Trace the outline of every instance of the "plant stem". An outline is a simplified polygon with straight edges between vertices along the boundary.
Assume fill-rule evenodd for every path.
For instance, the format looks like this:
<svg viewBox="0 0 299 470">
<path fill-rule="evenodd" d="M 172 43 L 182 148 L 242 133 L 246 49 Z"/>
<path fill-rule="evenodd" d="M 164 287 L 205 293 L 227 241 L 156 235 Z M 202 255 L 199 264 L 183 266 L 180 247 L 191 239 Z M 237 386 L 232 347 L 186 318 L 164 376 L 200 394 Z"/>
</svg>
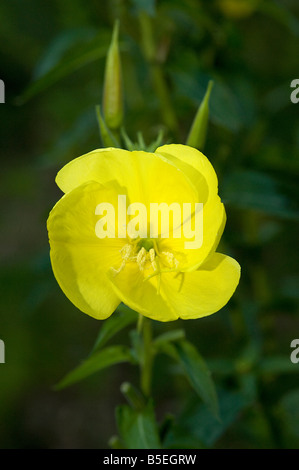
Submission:
<svg viewBox="0 0 299 470">
<path fill-rule="evenodd" d="M 139 334 L 141 334 L 143 325 L 143 322 L 144 316 L 140 314 L 139 313 L 137 325 L 137 330 Z"/>
<path fill-rule="evenodd" d="M 143 317 L 142 324 L 143 348 L 143 352 L 141 364 L 141 372 L 140 383 L 141 389 L 143 393 L 146 397 L 149 397 L 151 393 L 152 369 L 153 362 L 152 339 L 152 327 L 151 320 L 147 318 Z"/>
</svg>

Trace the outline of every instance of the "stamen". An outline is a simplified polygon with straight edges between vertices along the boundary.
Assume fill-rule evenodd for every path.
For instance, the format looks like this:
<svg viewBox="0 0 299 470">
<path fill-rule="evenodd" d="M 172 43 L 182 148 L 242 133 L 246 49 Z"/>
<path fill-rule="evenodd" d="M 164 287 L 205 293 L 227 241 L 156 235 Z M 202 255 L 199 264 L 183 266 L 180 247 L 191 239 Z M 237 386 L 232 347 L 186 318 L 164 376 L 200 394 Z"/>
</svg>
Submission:
<svg viewBox="0 0 299 470">
<path fill-rule="evenodd" d="M 125 244 L 120 251 L 121 255 L 123 260 L 126 261 L 132 256 L 134 249 L 133 251 L 133 246 L 129 244 Z"/>
<path fill-rule="evenodd" d="M 113 267 L 109 268 L 114 272 L 114 276 L 118 274 L 125 268 L 127 261 L 135 259 L 134 258 L 134 246 L 130 244 L 126 244 L 121 248 L 120 253 L 122 258 L 122 262 L 119 268 L 117 269 Z"/>
<path fill-rule="evenodd" d="M 173 253 L 167 251 L 159 252 L 158 248 L 158 244 L 155 240 L 145 239 L 132 240 L 121 248 L 120 253 L 122 260 L 120 267 L 117 269 L 111 266 L 111 269 L 115 275 L 119 274 L 125 267 L 128 262 L 136 262 L 141 272 L 145 272 L 147 263 L 150 263 L 153 271 L 152 273 L 144 277 L 143 282 L 157 276 L 157 294 L 160 294 L 161 276 L 164 273 L 169 273 L 173 272 L 176 273 L 176 277 L 180 274 L 182 274 L 179 290 L 181 289 L 184 281 L 184 274 L 178 271 L 179 262 Z M 160 264 L 161 261 L 162 267 Z"/>
<path fill-rule="evenodd" d="M 157 272 L 157 266 L 155 250 L 152 247 L 149 251 L 150 260 L 153 268 L 155 272 L 156 270 Z"/>
<path fill-rule="evenodd" d="M 147 260 L 147 253 L 144 247 L 142 247 L 138 253 L 137 256 L 137 263 L 139 267 L 139 268 L 142 272 L 144 269 L 145 264 Z"/>
<path fill-rule="evenodd" d="M 171 268 L 178 268 L 179 264 L 179 262 L 175 257 L 173 253 L 169 252 L 162 252 L 161 254 L 165 256 L 166 257 L 166 261 Z"/>
<path fill-rule="evenodd" d="M 149 251 L 149 256 L 151 264 L 155 274 L 158 275 L 157 282 L 157 293 L 159 296 L 160 290 L 161 276 L 161 272 L 159 262 L 154 249 L 152 247 Z"/>
</svg>

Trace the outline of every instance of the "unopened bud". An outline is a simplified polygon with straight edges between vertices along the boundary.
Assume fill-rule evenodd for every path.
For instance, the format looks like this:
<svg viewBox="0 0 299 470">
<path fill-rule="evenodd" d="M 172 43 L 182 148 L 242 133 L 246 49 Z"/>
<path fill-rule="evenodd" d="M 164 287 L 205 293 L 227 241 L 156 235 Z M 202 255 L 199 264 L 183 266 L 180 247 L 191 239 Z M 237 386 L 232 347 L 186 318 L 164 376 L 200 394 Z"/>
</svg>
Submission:
<svg viewBox="0 0 299 470">
<path fill-rule="evenodd" d="M 209 100 L 211 91 L 213 86 L 213 82 L 209 81 L 208 87 L 204 97 L 200 105 L 196 114 L 192 125 L 187 139 L 186 144 L 197 149 L 202 150 L 204 146 L 206 138 L 209 116 Z"/>
<path fill-rule="evenodd" d="M 123 98 L 122 81 L 121 64 L 118 41 L 119 25 L 119 21 L 116 21 L 113 32 L 112 39 L 107 55 L 105 69 L 103 96 L 103 111 L 106 123 L 109 129 L 113 130 L 117 130 L 121 127 L 123 119 Z"/>
</svg>

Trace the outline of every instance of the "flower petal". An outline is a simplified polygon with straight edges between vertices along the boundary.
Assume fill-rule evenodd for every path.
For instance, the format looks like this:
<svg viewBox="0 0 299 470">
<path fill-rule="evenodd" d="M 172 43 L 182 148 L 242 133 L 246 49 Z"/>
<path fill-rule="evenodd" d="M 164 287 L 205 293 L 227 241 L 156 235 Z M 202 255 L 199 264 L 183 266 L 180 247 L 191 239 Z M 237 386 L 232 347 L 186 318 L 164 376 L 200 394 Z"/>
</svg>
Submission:
<svg viewBox="0 0 299 470">
<path fill-rule="evenodd" d="M 53 271 L 58 283 L 65 294 L 74 304 L 78 308 L 88 315 L 100 319 L 104 319 L 111 315 L 120 301 L 112 289 L 106 273 L 111 266 L 119 267 L 122 261 L 120 251 L 125 242 L 125 239 L 113 238 L 100 239 L 96 236 L 95 229 L 98 218 L 94 210 L 101 201 L 115 203 L 118 193 L 117 186 L 111 183 L 108 189 L 96 183 L 87 183 L 64 195 L 53 208 L 47 222 L 50 246 L 50 255 Z"/>
<path fill-rule="evenodd" d="M 219 253 L 214 253 L 201 269 L 188 273 L 163 273 L 161 277 L 160 289 L 159 294 L 157 289 L 158 275 L 149 280 L 144 280 L 144 276 L 135 263 L 128 264 L 123 271 L 115 276 L 110 275 L 116 293 L 123 303 L 141 314 L 154 320 L 163 322 L 175 320 L 179 318 L 186 319 L 193 319 L 210 315 L 220 310 L 229 300 L 233 294 L 238 284 L 240 276 L 240 266 L 233 258 Z"/>
<path fill-rule="evenodd" d="M 147 220 L 142 225 L 147 225 L 148 237 L 156 237 L 161 234 L 168 239 L 167 228 L 164 233 L 164 222 L 169 218 L 169 234 L 173 232 L 172 203 L 179 209 L 180 216 L 183 212 L 183 204 L 189 203 L 194 208 L 199 196 L 198 192 L 185 174 L 171 162 L 156 154 L 139 151 L 130 152 L 123 150 L 110 148 L 103 150 L 97 150 L 72 161 L 60 170 L 56 179 L 57 183 L 63 191 L 67 192 L 84 183 L 93 180 L 105 185 L 109 185 L 111 180 L 115 179 L 120 189 L 120 194 L 126 193 L 128 197 L 127 206 L 134 203 L 143 204 L 145 208 Z M 132 206 L 132 212 L 129 218 L 133 217 L 139 209 Z M 207 198 L 208 190 L 206 185 L 204 191 Z M 154 213 L 154 222 L 151 218 Z"/>
<path fill-rule="evenodd" d="M 96 150 L 75 159 L 64 166 L 58 173 L 55 181 L 62 191 L 66 193 L 86 182 L 91 181 L 95 181 L 104 185 L 113 180 L 117 182 L 120 188 L 126 188 L 130 202 L 141 202 L 147 206 L 151 203 L 158 203 L 163 202 L 169 204 L 174 201 L 181 202 L 192 202 L 197 200 L 194 190 L 191 183 L 181 170 L 169 161 L 160 158 L 157 154 L 140 151 L 130 151 L 119 149 L 110 148 Z"/>
<path fill-rule="evenodd" d="M 172 310 L 176 312 L 177 316 L 183 319 L 193 319 L 210 315 L 220 310 L 229 300 L 233 294 L 239 282 L 240 276 L 240 267 L 237 261 L 230 257 L 219 253 L 214 253 L 209 259 L 199 270 L 191 272 L 178 274 L 171 273 L 163 274 L 161 281 L 161 293 L 170 306 Z"/>
<path fill-rule="evenodd" d="M 200 247 L 190 248 L 190 241 L 194 241 L 184 236 L 177 238 L 170 238 L 160 241 L 159 244 L 160 251 L 169 252 L 173 253 L 174 255 L 178 254 L 178 258 L 180 262 L 179 269 L 180 271 L 189 272 L 199 268 L 206 260 L 208 256 L 216 250 L 222 235 L 226 221 L 226 215 L 224 206 L 221 202 L 218 196 L 217 197 L 203 205 L 203 209 L 202 224 L 201 228 L 202 232 L 202 243 Z M 191 218 L 191 224 L 194 228 L 194 217 Z M 184 232 L 184 224 L 181 231 Z"/>
<path fill-rule="evenodd" d="M 209 198 L 213 197 L 218 191 L 218 181 L 216 173 L 212 165 L 206 156 L 198 150 L 190 146 L 179 144 L 169 144 L 157 148 L 155 153 L 161 155 L 169 161 L 173 163 L 176 167 L 181 169 L 199 189 L 203 185 L 207 184 L 209 192 Z M 202 194 L 201 202 L 205 202 L 204 198 L 204 194 Z"/>
<path fill-rule="evenodd" d="M 171 162 L 184 172 L 196 189 L 199 195 L 198 202 L 203 203 L 203 238 L 201 247 L 197 249 L 185 249 L 185 243 L 189 241 L 184 237 L 177 239 L 171 239 L 163 241 L 164 245 L 163 250 L 171 252 L 179 252 L 184 254 L 185 261 L 179 268 L 184 271 L 191 271 L 201 266 L 212 252 L 216 250 L 224 229 L 226 221 L 226 215 L 224 206 L 218 194 L 218 181 L 217 176 L 213 167 L 209 160 L 198 150 L 185 145 L 171 144 L 157 148 L 156 153 L 165 159 Z M 208 189 L 208 195 L 206 192 L 206 186 Z M 194 227 L 194 216 L 192 220 Z"/>
<path fill-rule="evenodd" d="M 176 320 L 178 316 L 170 306 L 167 300 L 157 293 L 156 280 L 157 279 L 145 281 L 144 276 L 138 267 L 136 263 L 131 263 L 126 266 L 124 270 L 115 276 L 111 272 L 110 278 L 117 296 L 128 306 L 139 313 L 154 320 L 164 322 Z"/>
</svg>

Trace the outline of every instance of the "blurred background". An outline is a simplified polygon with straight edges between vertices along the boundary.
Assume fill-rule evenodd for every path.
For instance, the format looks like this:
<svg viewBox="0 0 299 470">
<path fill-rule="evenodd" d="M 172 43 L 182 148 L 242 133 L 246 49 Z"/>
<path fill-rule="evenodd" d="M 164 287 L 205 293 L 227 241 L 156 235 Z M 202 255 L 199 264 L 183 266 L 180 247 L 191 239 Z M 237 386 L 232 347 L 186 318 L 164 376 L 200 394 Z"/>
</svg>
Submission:
<svg viewBox="0 0 299 470">
<path fill-rule="evenodd" d="M 153 392 L 158 420 L 167 413 L 174 414 L 178 424 L 166 441 L 166 446 L 226 448 L 299 448 L 299 365 L 290 360 L 292 339 L 299 338 L 299 297 L 298 248 L 299 104 L 292 104 L 290 82 L 299 76 L 299 6 L 296 0 L 259 1 L 233 0 L 147 0 L 54 0 L 50 2 L 2 0 L 0 6 L 0 77 L 5 83 L 5 104 L 0 104 L 1 129 L 1 244 L 0 338 L 5 342 L 5 364 L 0 364 L 0 448 L 107 448 L 110 437 L 117 432 L 114 413 L 115 407 L 124 400 L 119 387 L 124 380 L 137 381 L 137 371 L 131 366 L 115 366 L 62 391 L 53 391 L 54 385 L 89 354 L 102 323 L 79 312 L 61 292 L 51 271 L 46 225 L 48 213 L 62 194 L 54 182 L 57 171 L 70 160 L 101 146 L 94 106 L 101 102 L 105 59 L 115 19 L 120 19 L 120 40 L 125 98 L 125 126 L 133 141 L 140 130 L 149 144 L 163 128 L 166 142 L 184 143 L 193 119 L 210 79 L 214 81 L 210 104 L 210 122 L 204 151 L 216 169 L 219 180 L 219 192 L 226 207 L 228 220 L 219 251 L 232 255 L 241 263 L 242 275 L 237 292 L 226 307 L 216 314 L 202 320 L 153 325 L 157 333 L 181 326 L 209 364 L 219 394 L 222 422 L 215 421 L 166 356 L 155 365 Z M 117 338 L 120 344 L 129 341 L 126 328 Z"/>
</svg>

